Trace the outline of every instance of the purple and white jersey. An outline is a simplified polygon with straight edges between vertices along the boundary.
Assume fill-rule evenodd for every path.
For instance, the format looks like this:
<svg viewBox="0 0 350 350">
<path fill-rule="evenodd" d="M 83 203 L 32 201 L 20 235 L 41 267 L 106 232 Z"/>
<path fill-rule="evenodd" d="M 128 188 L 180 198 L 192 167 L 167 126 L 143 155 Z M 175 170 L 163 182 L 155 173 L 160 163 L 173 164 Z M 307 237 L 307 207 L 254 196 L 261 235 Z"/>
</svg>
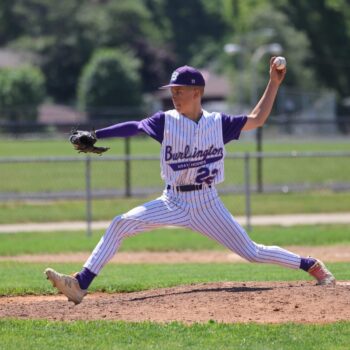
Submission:
<svg viewBox="0 0 350 350">
<path fill-rule="evenodd" d="M 139 122 L 134 121 L 117 124 L 107 128 L 95 131 L 98 138 L 117 137 L 124 137 L 136 135 L 142 131 L 161 143 L 161 176 L 167 185 L 177 186 L 177 185 L 200 184 L 208 185 L 220 183 L 224 180 L 224 168 L 225 144 L 233 140 L 237 140 L 247 120 L 247 116 L 232 116 L 216 112 L 208 112 L 204 110 L 198 123 L 180 114 L 175 109 L 164 112 L 159 112 Z"/>
<path fill-rule="evenodd" d="M 175 110 L 170 110 L 165 113 L 164 133 L 161 151 L 161 177 L 167 184 L 172 185 L 199 184 L 215 184 L 224 181 L 224 159 L 225 151 L 223 138 L 221 114 L 204 111 L 202 116 L 198 123 L 181 115 Z"/>
</svg>

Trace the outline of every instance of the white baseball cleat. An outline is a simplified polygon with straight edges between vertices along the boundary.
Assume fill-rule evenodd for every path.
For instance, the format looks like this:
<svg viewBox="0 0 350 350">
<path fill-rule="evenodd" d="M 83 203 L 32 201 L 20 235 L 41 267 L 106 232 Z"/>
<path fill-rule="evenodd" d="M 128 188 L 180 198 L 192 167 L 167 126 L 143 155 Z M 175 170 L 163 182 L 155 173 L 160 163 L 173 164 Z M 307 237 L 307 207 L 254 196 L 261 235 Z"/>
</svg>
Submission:
<svg viewBox="0 0 350 350">
<path fill-rule="evenodd" d="M 51 268 L 47 268 L 44 273 L 48 277 L 46 278 L 52 282 L 53 287 L 57 288 L 61 293 L 68 297 L 68 301 L 73 301 L 76 305 L 82 302 L 83 298 L 87 294 L 87 290 L 82 290 L 79 285 L 78 280 L 74 276 L 66 275 L 59 273 Z"/>
<path fill-rule="evenodd" d="M 317 259 L 315 263 L 307 272 L 317 280 L 317 285 L 336 285 L 336 280 L 332 273 L 327 269 L 323 262 Z"/>
</svg>

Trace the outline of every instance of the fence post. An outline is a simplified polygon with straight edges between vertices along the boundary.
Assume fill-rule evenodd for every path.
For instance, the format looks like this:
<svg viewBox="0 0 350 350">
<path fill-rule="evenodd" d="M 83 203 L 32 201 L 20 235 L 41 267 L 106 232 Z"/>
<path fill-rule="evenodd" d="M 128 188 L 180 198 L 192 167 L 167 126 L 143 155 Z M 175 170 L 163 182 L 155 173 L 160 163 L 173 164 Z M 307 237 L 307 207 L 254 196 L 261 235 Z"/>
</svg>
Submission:
<svg viewBox="0 0 350 350">
<path fill-rule="evenodd" d="M 130 158 L 129 160 L 130 154 L 130 138 L 128 137 L 126 138 L 125 139 L 125 195 L 126 197 L 130 197 L 131 195 L 131 185 L 130 178 L 131 180 L 131 175 Z"/>
<path fill-rule="evenodd" d="M 86 181 L 86 212 L 87 232 L 87 236 L 90 237 L 92 236 L 92 205 L 91 200 L 92 202 L 91 183 L 91 159 L 89 155 L 87 155 L 86 160 L 86 175 L 85 173 Z"/>
<path fill-rule="evenodd" d="M 263 158 L 262 154 L 263 134 L 263 129 L 262 127 L 258 127 L 256 131 L 257 135 L 257 146 L 256 150 L 258 154 L 257 157 L 257 192 L 262 194 L 263 190 Z"/>
<path fill-rule="evenodd" d="M 244 168 L 245 188 L 245 203 L 246 221 L 247 231 L 251 231 L 252 228 L 251 223 L 251 196 L 250 175 L 250 155 L 247 151 L 244 155 Z"/>
</svg>

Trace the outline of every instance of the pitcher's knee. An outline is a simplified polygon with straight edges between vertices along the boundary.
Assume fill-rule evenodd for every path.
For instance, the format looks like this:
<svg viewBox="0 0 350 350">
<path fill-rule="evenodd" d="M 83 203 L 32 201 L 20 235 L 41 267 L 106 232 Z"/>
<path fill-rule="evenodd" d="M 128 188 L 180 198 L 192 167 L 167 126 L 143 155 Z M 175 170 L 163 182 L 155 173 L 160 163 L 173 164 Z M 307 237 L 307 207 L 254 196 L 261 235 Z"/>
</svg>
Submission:
<svg viewBox="0 0 350 350">
<path fill-rule="evenodd" d="M 258 256 L 259 255 L 253 254 L 249 254 L 251 255 L 246 255 L 245 258 L 248 262 L 255 263 L 261 262 L 260 261 L 260 260 Z"/>
<path fill-rule="evenodd" d="M 245 259 L 252 263 L 260 263 L 264 262 L 264 257 L 263 259 L 262 253 L 264 249 L 262 245 L 254 244 L 246 253 L 244 257 L 245 257 Z"/>
<path fill-rule="evenodd" d="M 127 236 L 128 232 L 126 221 L 128 221 L 121 215 L 117 216 L 112 220 L 112 221 L 107 231 L 107 234 L 111 234 L 116 236 L 121 239 L 122 239 Z"/>
</svg>

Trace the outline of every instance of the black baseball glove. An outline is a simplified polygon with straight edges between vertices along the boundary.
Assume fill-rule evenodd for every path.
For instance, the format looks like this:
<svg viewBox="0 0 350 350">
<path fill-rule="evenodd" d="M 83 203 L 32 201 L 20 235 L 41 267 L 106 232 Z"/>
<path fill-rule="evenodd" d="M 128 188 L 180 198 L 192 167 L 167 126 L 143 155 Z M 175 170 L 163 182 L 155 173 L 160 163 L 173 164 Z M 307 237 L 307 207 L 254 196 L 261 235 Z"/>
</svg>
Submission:
<svg viewBox="0 0 350 350">
<path fill-rule="evenodd" d="M 69 138 L 69 141 L 73 144 L 75 149 L 79 151 L 79 153 L 83 152 L 84 153 L 92 153 L 101 154 L 109 150 L 109 148 L 105 147 L 97 147 L 93 145 L 97 142 L 97 138 L 95 133 L 96 132 L 92 131 L 72 130 L 72 132 Z"/>
</svg>

